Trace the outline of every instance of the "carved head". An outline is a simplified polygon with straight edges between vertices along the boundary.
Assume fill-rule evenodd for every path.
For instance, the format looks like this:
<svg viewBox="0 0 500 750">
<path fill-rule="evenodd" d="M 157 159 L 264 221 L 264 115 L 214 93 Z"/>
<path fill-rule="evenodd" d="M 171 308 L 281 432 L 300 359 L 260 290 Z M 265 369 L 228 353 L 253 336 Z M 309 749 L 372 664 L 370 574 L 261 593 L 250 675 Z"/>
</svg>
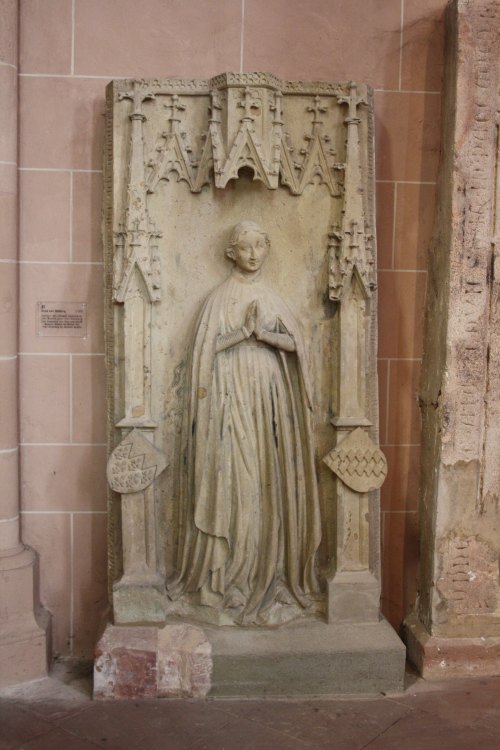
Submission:
<svg viewBox="0 0 500 750">
<path fill-rule="evenodd" d="M 254 222 L 250 221 L 241 221 L 235 227 L 232 233 L 229 245 L 225 253 L 227 257 L 234 261 L 240 270 L 246 273 L 256 273 L 260 269 L 268 254 L 270 247 L 270 241 L 268 236 L 260 226 Z"/>
</svg>

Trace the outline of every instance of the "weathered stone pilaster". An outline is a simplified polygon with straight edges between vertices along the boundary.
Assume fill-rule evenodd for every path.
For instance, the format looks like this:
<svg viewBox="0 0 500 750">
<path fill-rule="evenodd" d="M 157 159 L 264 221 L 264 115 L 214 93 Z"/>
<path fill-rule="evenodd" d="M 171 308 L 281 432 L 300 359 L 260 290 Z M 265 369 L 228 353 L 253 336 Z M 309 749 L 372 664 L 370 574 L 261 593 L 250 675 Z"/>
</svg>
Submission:
<svg viewBox="0 0 500 750">
<path fill-rule="evenodd" d="M 500 672 L 500 592 L 499 569 L 500 537 L 500 365 L 498 205 L 499 24 L 500 6 L 497 0 L 457 0 L 448 7 L 447 28 L 448 41 L 444 107 L 444 150 L 441 168 L 437 217 L 430 257 L 421 399 L 423 426 L 421 517 L 421 564 L 419 597 L 415 613 L 407 622 L 407 638 L 411 656 L 426 677 L 445 673 Z"/>
</svg>

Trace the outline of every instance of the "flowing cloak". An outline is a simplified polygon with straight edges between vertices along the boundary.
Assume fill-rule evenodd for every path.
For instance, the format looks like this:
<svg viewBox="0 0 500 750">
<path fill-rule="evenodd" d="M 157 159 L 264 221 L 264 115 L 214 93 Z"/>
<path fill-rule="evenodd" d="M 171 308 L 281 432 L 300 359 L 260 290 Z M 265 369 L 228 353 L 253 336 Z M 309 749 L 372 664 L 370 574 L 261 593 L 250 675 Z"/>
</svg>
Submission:
<svg viewBox="0 0 500 750">
<path fill-rule="evenodd" d="M 187 368 L 188 387 L 183 429 L 184 445 L 179 494 L 179 538 L 177 576 L 168 589 L 173 599 L 185 593 L 207 590 L 219 596 L 222 606 L 227 606 L 228 591 L 240 597 L 241 621 L 261 622 L 284 586 L 301 607 L 308 607 L 319 590 L 314 563 L 321 536 L 321 528 L 311 423 L 311 394 L 308 381 L 302 335 L 291 311 L 283 300 L 260 281 L 250 282 L 235 272 L 208 296 L 199 316 Z M 245 315 L 236 322 L 232 313 L 237 299 L 243 312 L 256 297 L 272 314 L 265 327 L 292 336 L 296 351 L 288 352 L 259 343 L 254 337 L 216 354 L 217 336 L 241 328 Z M 231 367 L 237 367 L 238 388 L 233 388 Z M 254 542 L 249 545 L 247 536 L 253 534 Z"/>
</svg>

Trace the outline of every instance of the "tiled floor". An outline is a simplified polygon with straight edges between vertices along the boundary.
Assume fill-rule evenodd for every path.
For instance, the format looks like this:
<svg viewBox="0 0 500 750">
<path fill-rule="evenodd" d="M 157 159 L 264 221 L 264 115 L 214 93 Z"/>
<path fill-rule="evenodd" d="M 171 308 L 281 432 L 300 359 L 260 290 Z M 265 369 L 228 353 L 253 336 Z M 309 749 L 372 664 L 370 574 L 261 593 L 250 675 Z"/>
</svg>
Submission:
<svg viewBox="0 0 500 750">
<path fill-rule="evenodd" d="M 190 750 L 297 750 L 301 749 L 365 750 L 500 750 L 500 678 L 478 678 L 453 682 L 427 683 L 408 674 L 408 688 L 402 694 L 306 700 L 246 700 L 94 702 L 90 700 L 91 676 L 59 664 L 51 678 L 0 692 L 0 750 Z"/>
</svg>

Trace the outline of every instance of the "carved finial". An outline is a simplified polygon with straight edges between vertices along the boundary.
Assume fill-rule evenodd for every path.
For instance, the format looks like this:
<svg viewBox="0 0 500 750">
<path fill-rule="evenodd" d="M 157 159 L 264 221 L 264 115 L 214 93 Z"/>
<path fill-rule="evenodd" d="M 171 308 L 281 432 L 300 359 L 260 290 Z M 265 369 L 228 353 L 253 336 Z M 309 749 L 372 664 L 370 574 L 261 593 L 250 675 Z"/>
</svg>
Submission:
<svg viewBox="0 0 500 750">
<path fill-rule="evenodd" d="M 366 99 L 363 97 L 357 95 L 357 85 L 353 80 L 349 84 L 349 94 L 345 96 L 338 96 L 338 102 L 348 104 L 348 115 L 345 121 L 347 124 L 352 123 L 358 124 L 360 121 L 357 115 L 357 107 L 362 104 L 367 104 Z"/>
<path fill-rule="evenodd" d="M 242 121 L 252 122 L 256 119 L 252 114 L 252 109 L 256 109 L 256 110 L 260 108 L 260 101 L 252 96 L 252 92 L 249 87 L 245 87 L 242 99 L 238 106 L 244 109 L 245 113 Z"/>
<path fill-rule="evenodd" d="M 329 246 L 337 247 L 340 241 L 343 237 L 340 227 L 338 223 L 333 223 L 331 229 L 331 230 L 328 234 L 329 242 Z"/>
<path fill-rule="evenodd" d="M 130 120 L 139 120 L 143 121 L 146 119 L 142 111 L 142 103 L 147 100 L 151 100 L 155 99 L 155 95 L 152 91 L 143 88 L 142 82 L 135 80 L 134 82 L 132 91 L 118 93 L 118 100 L 121 101 L 125 99 L 131 100 L 133 103 L 133 111 L 130 116 Z"/>
<path fill-rule="evenodd" d="M 275 91 L 275 97 L 274 104 L 270 104 L 270 111 L 274 113 L 273 124 L 283 125 L 282 116 L 282 110 L 281 105 L 282 93 L 279 91 Z"/>
<path fill-rule="evenodd" d="M 347 233 L 350 234 L 350 239 L 349 248 L 354 251 L 360 247 L 359 239 L 358 238 L 358 234 L 363 234 L 362 230 L 358 230 L 358 221 L 352 219 L 351 224 L 351 230 Z"/>
<path fill-rule="evenodd" d="M 179 96 L 175 94 L 171 96 L 171 101 L 170 105 L 164 105 L 166 110 L 170 110 L 169 120 L 171 128 L 171 133 L 178 129 L 178 125 L 181 121 L 177 114 L 186 109 L 186 105 L 181 102 Z"/>
<path fill-rule="evenodd" d="M 172 113 L 174 114 L 175 109 L 176 110 L 181 111 L 186 109 L 186 105 L 180 102 L 180 97 L 176 94 L 175 93 L 172 97 L 172 109 L 173 107 Z"/>
<path fill-rule="evenodd" d="M 219 94 L 218 92 L 214 90 L 210 92 L 211 102 L 209 109 L 210 119 L 209 121 L 215 123 L 220 123 L 220 113 L 222 109 L 222 106 Z"/>
<path fill-rule="evenodd" d="M 319 96 L 316 95 L 314 98 L 314 105 L 307 107 L 307 112 L 314 112 L 313 121 L 313 125 L 319 125 L 323 123 L 323 121 L 319 116 L 327 112 L 327 107 L 321 104 L 321 100 Z"/>
</svg>

